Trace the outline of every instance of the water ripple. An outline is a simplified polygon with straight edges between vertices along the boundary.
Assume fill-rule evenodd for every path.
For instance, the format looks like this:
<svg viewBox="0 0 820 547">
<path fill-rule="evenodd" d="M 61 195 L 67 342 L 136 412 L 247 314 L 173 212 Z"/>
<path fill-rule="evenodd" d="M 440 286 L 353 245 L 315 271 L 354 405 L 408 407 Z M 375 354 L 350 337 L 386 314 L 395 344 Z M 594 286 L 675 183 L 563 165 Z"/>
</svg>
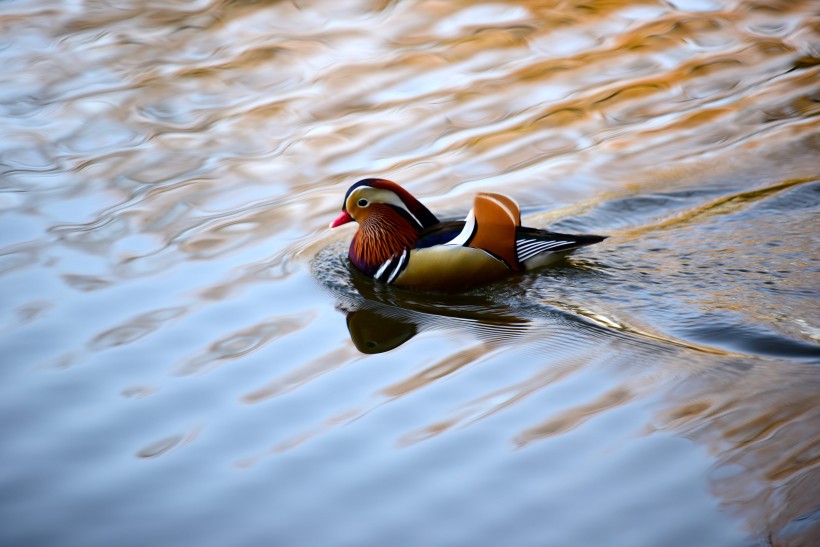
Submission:
<svg viewBox="0 0 820 547">
<path fill-rule="evenodd" d="M 262 348 L 273 341 L 300 330 L 310 323 L 313 318 L 299 315 L 278 317 L 261 322 L 249 328 L 233 333 L 210 344 L 206 350 L 180 364 L 175 367 L 175 373 L 182 376 L 209 372 L 228 361 L 237 359 Z"/>
</svg>

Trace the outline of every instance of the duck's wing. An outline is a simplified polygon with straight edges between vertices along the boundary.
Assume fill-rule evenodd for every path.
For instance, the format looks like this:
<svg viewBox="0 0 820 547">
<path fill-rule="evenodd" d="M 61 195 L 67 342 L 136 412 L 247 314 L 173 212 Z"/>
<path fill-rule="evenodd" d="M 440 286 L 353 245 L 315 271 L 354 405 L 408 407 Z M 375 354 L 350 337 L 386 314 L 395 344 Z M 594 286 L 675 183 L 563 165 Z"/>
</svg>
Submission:
<svg viewBox="0 0 820 547">
<path fill-rule="evenodd" d="M 465 224 L 465 220 L 453 220 L 440 222 L 425 229 L 421 233 L 415 248 L 418 249 L 426 248 L 447 243 L 456 237 L 463 229 Z"/>
<path fill-rule="evenodd" d="M 473 208 L 468 215 L 462 231 L 445 245 L 470 247 L 481 250 L 501 261 L 511 270 L 518 271 L 521 265 L 517 257 L 516 244 L 516 232 L 521 223 L 520 212 L 518 205 L 513 199 L 503 194 L 489 193 L 481 193 L 476 196 Z"/>
<path fill-rule="evenodd" d="M 515 262 L 509 250 L 514 247 L 514 231 L 521 223 L 519 207 L 513 199 L 503 194 L 481 193 L 476 196 L 473 207 L 465 220 L 459 220 L 440 222 L 423 230 L 415 247 L 419 249 L 445 244 L 451 245 L 468 246 L 485 250 Z"/>
</svg>

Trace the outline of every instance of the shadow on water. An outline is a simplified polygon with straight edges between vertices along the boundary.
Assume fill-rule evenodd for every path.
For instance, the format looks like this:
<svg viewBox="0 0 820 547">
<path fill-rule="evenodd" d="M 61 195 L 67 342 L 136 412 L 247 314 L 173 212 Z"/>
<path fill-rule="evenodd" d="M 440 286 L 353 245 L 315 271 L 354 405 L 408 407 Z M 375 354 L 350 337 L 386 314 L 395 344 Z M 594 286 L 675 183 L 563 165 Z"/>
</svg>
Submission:
<svg viewBox="0 0 820 547">
<path fill-rule="evenodd" d="M 348 268 L 350 291 L 341 291 L 343 286 L 338 283 L 330 286 L 337 298 L 337 309 L 346 314 L 346 323 L 352 340 L 360 352 L 368 354 L 379 353 L 393 349 L 406 342 L 421 331 L 433 328 L 454 328 L 458 326 L 486 332 L 496 332 L 499 336 L 512 337 L 516 329 L 525 328 L 530 320 L 515 313 L 512 307 L 502 304 L 486 290 L 454 295 L 413 292 L 382 285 Z"/>
</svg>

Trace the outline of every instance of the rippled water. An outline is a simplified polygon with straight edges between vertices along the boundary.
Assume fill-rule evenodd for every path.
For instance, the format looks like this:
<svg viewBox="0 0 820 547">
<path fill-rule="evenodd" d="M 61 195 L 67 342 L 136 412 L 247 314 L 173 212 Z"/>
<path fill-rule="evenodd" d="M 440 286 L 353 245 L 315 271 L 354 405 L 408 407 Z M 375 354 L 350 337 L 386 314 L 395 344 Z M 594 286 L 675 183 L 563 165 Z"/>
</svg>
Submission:
<svg viewBox="0 0 820 547">
<path fill-rule="evenodd" d="M 0 542 L 4 545 L 227 545 L 804 546 L 820 544 L 820 309 L 819 21 L 816 1 L 612 0 L 521 1 L 63 2 L 31 0 L 1 3 L 0 186 Z M 476 190 L 502 190 L 520 201 L 528 225 L 612 236 L 554 267 L 461 295 L 418 294 L 381 287 L 351 271 L 344 256 L 351 230 L 327 231 L 349 184 L 368 175 L 396 179 L 444 217 L 464 215 Z"/>
</svg>

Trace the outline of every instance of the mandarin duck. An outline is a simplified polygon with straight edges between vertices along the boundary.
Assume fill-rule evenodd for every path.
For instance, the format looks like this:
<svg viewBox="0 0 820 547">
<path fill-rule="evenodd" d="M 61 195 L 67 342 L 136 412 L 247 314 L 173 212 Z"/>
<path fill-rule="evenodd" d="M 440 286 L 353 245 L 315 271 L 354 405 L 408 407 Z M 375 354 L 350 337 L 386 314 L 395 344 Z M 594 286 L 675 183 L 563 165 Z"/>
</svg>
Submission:
<svg viewBox="0 0 820 547">
<path fill-rule="evenodd" d="M 475 198 L 473 207 L 464 221 L 441 221 L 426 207 L 406 190 L 394 182 L 383 179 L 368 178 L 358 181 L 349 188 L 345 196 L 341 213 L 330 225 L 331 229 L 355 220 L 360 225 L 350 244 L 348 255 L 352 264 L 364 274 L 381 282 L 404 288 L 445 291 L 464 290 L 497 280 L 511 273 L 532 269 L 547 264 L 566 252 L 604 240 L 608 236 L 590 235 L 570 235 L 522 226 L 519 207 L 510 196 L 494 193 L 479 193 Z"/>
</svg>

